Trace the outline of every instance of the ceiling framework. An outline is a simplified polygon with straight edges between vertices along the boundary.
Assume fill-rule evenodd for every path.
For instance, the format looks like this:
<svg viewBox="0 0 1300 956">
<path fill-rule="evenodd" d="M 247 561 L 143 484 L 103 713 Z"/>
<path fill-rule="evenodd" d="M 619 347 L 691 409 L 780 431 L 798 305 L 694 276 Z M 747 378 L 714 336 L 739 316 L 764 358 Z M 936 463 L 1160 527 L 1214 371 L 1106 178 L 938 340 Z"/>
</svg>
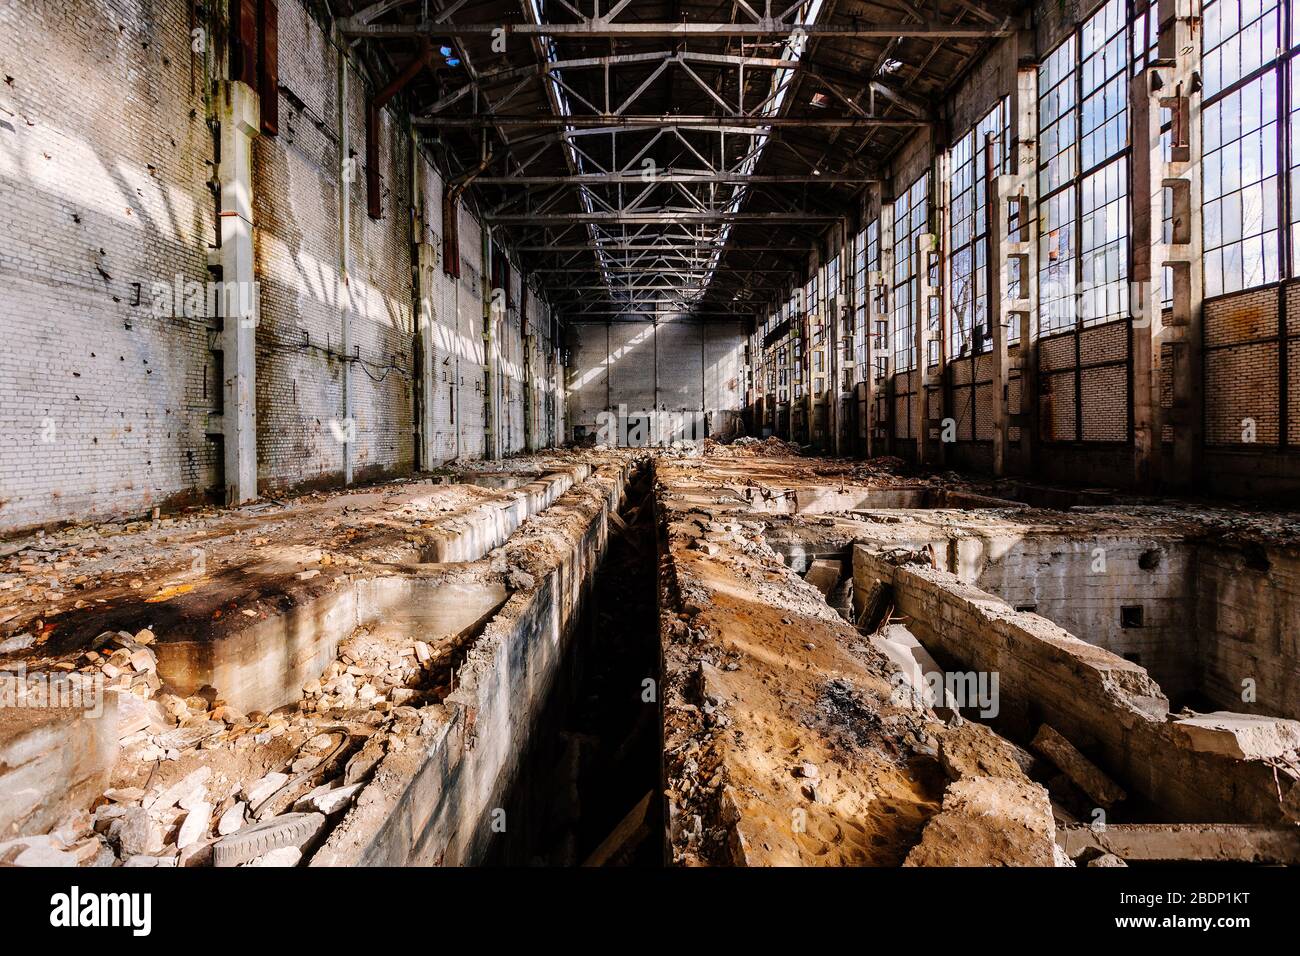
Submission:
<svg viewBox="0 0 1300 956">
<path fill-rule="evenodd" d="M 865 186 L 879 180 L 887 158 L 911 135 L 936 123 L 941 96 L 991 42 L 1020 28 L 1014 0 L 974 3 L 957 0 L 699 0 L 380 0 L 369 4 L 337 0 L 340 32 L 402 77 L 414 125 L 450 172 L 456 190 L 472 189 L 486 226 L 509 246 L 563 316 L 753 315 L 800 275 L 810 249 L 829 225 L 850 217 Z"/>
</svg>

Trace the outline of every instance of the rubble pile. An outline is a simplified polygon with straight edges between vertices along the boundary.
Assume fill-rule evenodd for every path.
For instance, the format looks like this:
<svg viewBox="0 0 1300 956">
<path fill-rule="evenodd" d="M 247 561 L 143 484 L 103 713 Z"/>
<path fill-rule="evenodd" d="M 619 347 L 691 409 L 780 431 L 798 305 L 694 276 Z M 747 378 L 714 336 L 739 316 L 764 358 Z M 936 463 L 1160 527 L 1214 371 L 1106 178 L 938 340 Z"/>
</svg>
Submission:
<svg viewBox="0 0 1300 956">
<path fill-rule="evenodd" d="M 446 669 L 433 643 L 384 639 L 363 627 L 341 645 L 339 655 L 319 678 L 308 682 L 297 708 L 245 715 L 208 696 L 179 697 L 162 691 L 151 652 L 152 632 L 104 634 L 76 674 L 88 682 L 101 674 L 108 692 L 117 695 L 121 752 L 111 787 L 86 811 L 71 814 L 48 833 L 0 840 L 0 864 L 55 866 L 112 866 L 295 865 L 346 811 L 373 770 L 387 753 L 401 750 L 426 728 L 421 704 L 442 698 Z"/>
<path fill-rule="evenodd" d="M 21 736 L 27 715 L 57 729 L 86 715 L 80 710 L 51 711 L 45 696 L 54 679 L 78 702 L 103 703 L 105 718 L 115 721 L 99 772 L 68 804 L 84 808 L 25 832 L 19 822 L 0 834 L 0 865 L 186 866 L 295 865 L 326 837 L 385 755 L 402 751 L 444 719 L 441 701 L 452 691 L 467 630 L 443 635 L 435 625 L 391 626 L 386 622 L 359 628 L 340 642 L 335 659 L 303 685 L 298 702 L 269 713 L 241 713 L 210 688 L 179 697 L 158 673 L 157 646 L 195 628 L 195 616 L 177 618 L 167 602 L 192 599 L 225 567 L 238 568 L 247 586 L 222 592 L 205 613 L 215 628 L 232 620 L 259 622 L 289 606 L 285 588 L 313 587 L 363 561 L 384 561 L 392 552 L 408 560 L 423 528 L 494 493 L 489 487 L 432 484 L 426 479 L 329 494 L 310 494 L 286 503 L 71 530 L 8 544 L 0 564 L 0 687 L 16 706 L 0 713 L 6 729 Z M 150 626 L 105 630 L 92 638 L 67 635 L 108 614 L 152 622 Z M 579 458 L 559 455 L 514 463 L 509 472 L 544 471 Z M 515 590 L 534 586 L 530 573 L 514 565 L 501 567 L 499 577 Z"/>
<path fill-rule="evenodd" d="M 762 439 L 750 436 L 744 436 L 727 443 L 718 442 L 711 439 L 704 439 L 704 456 L 724 458 L 789 457 L 800 457 L 802 452 L 799 446 L 774 436 Z"/>
</svg>

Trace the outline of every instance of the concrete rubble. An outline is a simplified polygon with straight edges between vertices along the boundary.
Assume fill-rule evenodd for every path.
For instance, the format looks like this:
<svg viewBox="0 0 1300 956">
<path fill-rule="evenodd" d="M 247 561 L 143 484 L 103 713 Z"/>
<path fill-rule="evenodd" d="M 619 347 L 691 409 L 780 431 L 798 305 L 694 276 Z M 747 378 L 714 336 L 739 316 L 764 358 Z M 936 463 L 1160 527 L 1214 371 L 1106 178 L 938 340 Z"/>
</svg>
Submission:
<svg viewBox="0 0 1300 956">
<path fill-rule="evenodd" d="M 517 529 L 524 515 L 544 509 L 601 463 L 621 456 L 585 456 L 519 462 L 479 486 L 413 482 L 335 495 L 314 494 L 244 516 L 242 512 L 70 531 L 11 557 L 29 585 L 5 588 L 0 620 L 39 636 L 6 644 L 20 658 L 0 663 L 7 679 L 36 687 L 51 674 L 102 692 L 107 720 L 88 719 L 78 711 L 32 711 L 51 727 L 44 736 L 3 721 L 0 745 L 20 731 L 0 782 L 5 819 L 0 861 L 28 865 L 72 864 L 102 866 L 296 865 L 349 810 L 386 755 L 400 754 L 427 729 L 456 683 L 462 640 L 476 636 L 515 585 L 531 583 L 525 568 L 478 561 Z M 219 641 L 223 619 L 245 627 L 313 597 L 299 585 L 345 587 L 371 564 L 392 578 L 394 562 L 415 577 L 429 570 L 462 610 L 423 616 L 413 628 L 363 624 L 337 643 L 334 659 L 303 683 L 291 703 L 265 712 L 232 707 L 210 685 L 185 695 L 189 664 L 168 670 L 173 658 L 156 653 L 176 636 L 164 621 L 192 634 L 201 615 L 212 623 L 204 637 Z M 102 745 L 77 749 L 99 754 L 86 786 L 70 794 L 84 809 L 69 810 L 47 798 L 25 815 L 8 790 L 38 772 L 27 751 L 63 753 L 80 726 L 111 732 Z M 477 535 L 482 553 L 457 565 L 426 564 L 420 549 L 454 535 L 464 542 L 488 500 L 515 515 L 505 535 Z M 193 606 L 194 595 L 222 588 L 227 566 L 247 569 L 255 576 L 237 600 Z M 57 793 L 76 769 L 58 764 L 37 783 L 41 797 Z M 102 630 L 86 640 L 86 622 L 130 618 L 152 626 Z M 536 477 L 560 470 L 565 482 L 536 488 Z M 209 557 L 191 570 L 188 556 L 197 540 Z M 67 576 L 68 594 L 46 590 L 60 582 L 40 571 Z M 301 561 L 315 562 L 316 576 L 301 578 Z M 307 551 L 294 542 L 301 536 L 314 542 Z M 496 517 L 488 514 L 485 527 L 500 528 Z M 122 564 L 134 578 L 121 585 Z M 457 595 L 462 580 L 476 588 Z"/>
</svg>

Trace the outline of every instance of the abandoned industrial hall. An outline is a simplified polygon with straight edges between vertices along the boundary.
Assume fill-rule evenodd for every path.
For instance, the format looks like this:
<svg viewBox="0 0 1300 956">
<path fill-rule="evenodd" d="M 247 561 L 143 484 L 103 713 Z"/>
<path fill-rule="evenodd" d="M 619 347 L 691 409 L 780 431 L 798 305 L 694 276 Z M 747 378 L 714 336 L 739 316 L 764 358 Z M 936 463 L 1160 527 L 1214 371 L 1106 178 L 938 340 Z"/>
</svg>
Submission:
<svg viewBox="0 0 1300 956">
<path fill-rule="evenodd" d="M 1300 862 L 1300 0 L 6 0 L 0 16 L 0 875 L 55 881 L 64 895 L 33 915 L 53 926 L 105 926 L 98 890 L 145 886 L 183 901 L 186 876 L 122 870 L 597 867 L 681 879 L 688 868 L 888 868 L 915 893 L 942 868 L 1053 868 L 1025 887 L 1042 895 L 1177 872 L 1269 881 Z M 1170 914 L 1114 892 L 1100 916 L 1175 918 L 1174 927 L 1245 927 L 1267 907 L 1224 896 Z"/>
</svg>

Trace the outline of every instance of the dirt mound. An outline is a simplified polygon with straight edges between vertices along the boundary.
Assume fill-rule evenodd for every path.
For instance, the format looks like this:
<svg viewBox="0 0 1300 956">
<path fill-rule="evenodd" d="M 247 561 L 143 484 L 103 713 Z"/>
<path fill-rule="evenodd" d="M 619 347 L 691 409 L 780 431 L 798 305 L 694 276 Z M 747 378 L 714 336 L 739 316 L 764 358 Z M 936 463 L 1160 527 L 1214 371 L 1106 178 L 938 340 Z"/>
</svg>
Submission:
<svg viewBox="0 0 1300 956">
<path fill-rule="evenodd" d="M 799 446 L 785 441 L 775 436 L 771 436 L 765 439 L 760 439 L 750 436 L 745 436 L 726 444 L 709 439 L 705 440 L 705 455 L 712 457 L 747 458 L 754 457 L 800 457 L 802 453 Z"/>
</svg>

